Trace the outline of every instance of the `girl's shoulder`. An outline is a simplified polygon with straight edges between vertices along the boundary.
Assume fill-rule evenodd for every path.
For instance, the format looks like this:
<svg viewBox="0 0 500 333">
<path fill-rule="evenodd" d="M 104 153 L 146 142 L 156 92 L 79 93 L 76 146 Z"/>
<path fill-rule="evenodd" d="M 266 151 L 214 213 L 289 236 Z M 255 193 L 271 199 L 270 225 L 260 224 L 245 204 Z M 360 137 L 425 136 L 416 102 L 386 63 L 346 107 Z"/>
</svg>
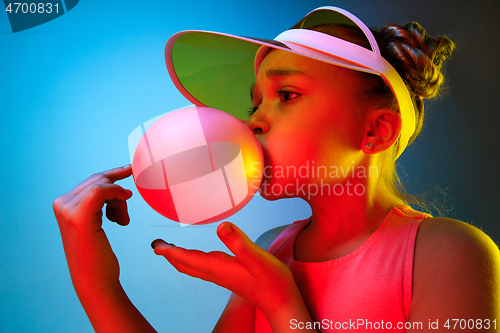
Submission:
<svg viewBox="0 0 500 333">
<path fill-rule="evenodd" d="M 263 233 L 255 242 L 258 246 L 267 251 L 269 247 L 279 235 L 282 231 L 286 229 L 290 224 L 288 224 L 271 229 Z"/>
<path fill-rule="evenodd" d="M 415 247 L 413 283 L 413 296 L 411 314 L 415 317 L 421 318 L 431 315 L 432 310 L 442 314 L 438 317 L 471 319 L 474 315 L 478 318 L 484 318 L 498 315 L 497 311 L 500 294 L 500 253 L 496 244 L 483 232 L 474 226 L 457 220 L 446 218 L 428 218 L 421 222 L 418 232 Z"/>
<path fill-rule="evenodd" d="M 477 258 L 492 257 L 498 259 L 499 253 L 498 247 L 489 236 L 479 229 L 467 223 L 454 219 L 437 217 L 435 218 L 428 218 L 422 221 L 417 234 L 415 260 L 419 255 L 423 259 L 434 259 L 453 256 L 456 259 L 466 260 L 470 257 Z"/>
</svg>

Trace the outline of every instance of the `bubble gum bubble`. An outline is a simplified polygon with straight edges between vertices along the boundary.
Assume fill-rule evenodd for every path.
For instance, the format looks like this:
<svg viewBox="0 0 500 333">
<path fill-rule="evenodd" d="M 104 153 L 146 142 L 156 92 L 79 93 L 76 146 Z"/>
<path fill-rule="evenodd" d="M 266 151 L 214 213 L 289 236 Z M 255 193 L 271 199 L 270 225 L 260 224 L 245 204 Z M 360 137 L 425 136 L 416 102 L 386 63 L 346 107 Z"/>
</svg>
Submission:
<svg viewBox="0 0 500 333">
<path fill-rule="evenodd" d="M 263 173 L 263 156 L 261 147 L 256 137 L 244 122 L 223 111 L 204 107 L 189 107 L 170 112 L 159 119 L 148 128 L 140 140 L 133 156 L 132 168 L 134 181 L 143 199 L 156 211 L 169 219 L 186 224 L 204 224 L 218 222 L 236 213 L 248 203 L 259 188 Z"/>
</svg>

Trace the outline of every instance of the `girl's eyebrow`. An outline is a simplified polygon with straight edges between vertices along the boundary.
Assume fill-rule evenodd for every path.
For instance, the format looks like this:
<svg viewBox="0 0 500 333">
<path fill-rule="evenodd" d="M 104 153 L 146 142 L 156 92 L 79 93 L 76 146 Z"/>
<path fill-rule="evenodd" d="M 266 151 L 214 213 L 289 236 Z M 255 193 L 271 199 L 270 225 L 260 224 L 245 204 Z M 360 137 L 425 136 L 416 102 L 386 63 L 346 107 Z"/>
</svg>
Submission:
<svg viewBox="0 0 500 333">
<path fill-rule="evenodd" d="M 271 69 L 267 70 L 266 74 L 268 78 L 279 77 L 297 74 L 301 74 L 305 75 L 305 73 L 301 71 L 297 70 L 283 69 Z"/>
<path fill-rule="evenodd" d="M 267 70 L 266 75 L 268 78 L 281 77 L 292 75 L 300 74 L 301 75 L 307 75 L 303 72 L 298 70 L 282 69 L 271 69 Z M 253 83 L 250 88 L 250 96 L 252 101 L 253 101 L 253 97 L 256 85 L 256 83 Z"/>
</svg>

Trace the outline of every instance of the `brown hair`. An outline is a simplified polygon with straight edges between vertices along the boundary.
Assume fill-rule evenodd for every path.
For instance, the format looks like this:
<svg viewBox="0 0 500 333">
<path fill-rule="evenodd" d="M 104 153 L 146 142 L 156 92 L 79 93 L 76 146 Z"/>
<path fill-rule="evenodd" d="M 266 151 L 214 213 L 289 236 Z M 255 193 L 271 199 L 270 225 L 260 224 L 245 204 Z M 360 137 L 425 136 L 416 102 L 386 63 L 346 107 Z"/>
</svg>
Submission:
<svg viewBox="0 0 500 333">
<path fill-rule="evenodd" d="M 437 96 L 444 82 L 444 76 L 442 68 L 442 64 L 451 54 L 455 46 L 453 42 L 447 37 L 441 37 L 433 38 L 427 35 L 426 31 L 416 22 L 411 22 L 405 25 L 387 24 L 379 28 L 371 29 L 377 41 L 382 55 L 396 70 L 402 78 L 406 85 L 414 105 L 416 124 L 415 131 L 408 143 L 409 146 L 421 131 L 424 119 L 424 104 L 423 100 Z M 390 89 L 379 76 L 358 72 L 364 83 L 360 87 L 359 96 L 362 101 L 375 108 L 391 108 L 397 111 L 397 102 Z M 428 205 L 425 201 L 417 199 L 415 195 L 408 194 L 401 182 L 396 170 L 394 158 L 397 149 L 393 149 L 382 171 L 392 192 L 404 202 L 415 204 L 427 210 Z M 321 32 L 355 43 L 366 48 L 370 49 L 369 43 L 361 30 L 349 26 L 337 24 L 327 24 L 309 28 L 309 29 Z"/>
</svg>

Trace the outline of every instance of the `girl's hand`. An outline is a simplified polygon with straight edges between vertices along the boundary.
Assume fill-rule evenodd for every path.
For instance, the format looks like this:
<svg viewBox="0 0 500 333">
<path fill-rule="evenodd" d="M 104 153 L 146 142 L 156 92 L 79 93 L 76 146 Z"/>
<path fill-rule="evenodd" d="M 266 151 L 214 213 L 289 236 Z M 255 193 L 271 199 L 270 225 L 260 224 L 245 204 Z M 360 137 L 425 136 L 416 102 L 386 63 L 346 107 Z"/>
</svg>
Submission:
<svg viewBox="0 0 500 333">
<path fill-rule="evenodd" d="M 131 191 L 123 188 L 113 183 L 131 175 L 131 165 L 95 174 L 84 181 L 69 192 L 61 196 L 54 201 L 53 207 L 60 229 L 64 248 L 73 284 L 80 300 L 96 332 L 116 332 L 127 333 L 143 332 L 156 332 L 131 302 L 119 282 L 119 267 L 117 258 L 113 252 L 102 227 L 102 208 L 106 203 L 106 215 L 108 219 L 121 225 L 126 225 L 130 222 L 126 202 L 132 195 Z"/>
<path fill-rule="evenodd" d="M 106 203 L 106 215 L 108 219 L 122 225 L 127 225 L 130 221 L 127 209 L 126 200 L 132 196 L 132 192 L 121 187 L 113 182 L 131 176 L 131 165 L 123 167 L 113 169 L 95 174 L 78 185 L 72 190 L 58 198 L 54 202 L 53 207 L 60 230 L 71 276 L 78 293 L 80 287 L 91 285 L 103 288 L 118 283 L 119 269 L 118 262 L 111 248 L 102 228 L 102 208 Z"/>
<path fill-rule="evenodd" d="M 267 317 L 274 329 L 273 322 L 280 322 L 282 326 L 286 321 L 288 328 L 290 318 L 302 317 L 296 311 L 304 312 L 308 314 L 291 272 L 285 264 L 272 255 L 256 245 L 238 228 L 232 223 L 224 222 L 217 228 L 217 234 L 221 240 L 235 256 L 231 256 L 223 252 L 216 251 L 207 253 L 195 250 L 188 250 L 169 244 L 162 240 L 157 240 L 152 243 L 156 255 L 163 255 L 179 272 L 214 283 L 237 294 L 261 310 Z"/>
<path fill-rule="evenodd" d="M 57 221 L 62 228 L 72 227 L 80 229 L 83 231 L 92 233 L 100 229 L 102 225 L 102 207 L 107 203 L 106 214 L 108 219 L 121 225 L 127 225 L 130 220 L 128 215 L 126 202 L 132 195 L 132 191 L 124 189 L 113 182 L 129 177 L 132 173 L 131 165 L 113 169 L 92 175 L 69 192 L 57 198 L 54 202 L 53 207 Z"/>
</svg>

